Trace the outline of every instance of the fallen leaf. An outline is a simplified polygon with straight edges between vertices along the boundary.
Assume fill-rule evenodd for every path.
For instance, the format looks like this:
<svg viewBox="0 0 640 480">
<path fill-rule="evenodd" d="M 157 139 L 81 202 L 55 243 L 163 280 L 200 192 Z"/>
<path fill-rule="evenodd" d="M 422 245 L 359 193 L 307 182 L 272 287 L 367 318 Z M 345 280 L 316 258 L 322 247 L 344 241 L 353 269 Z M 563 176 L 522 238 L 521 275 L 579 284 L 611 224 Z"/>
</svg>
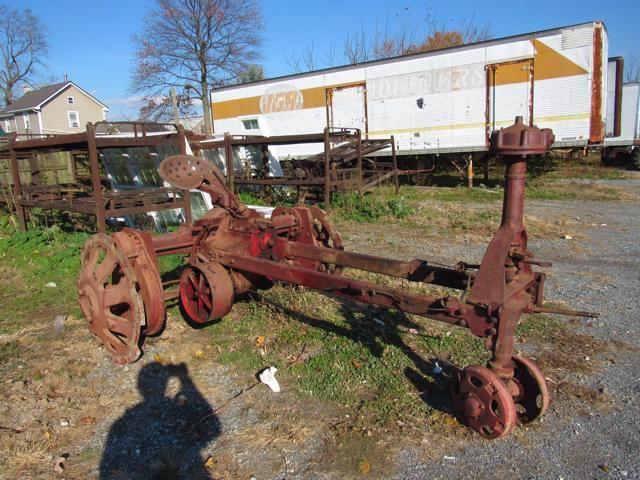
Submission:
<svg viewBox="0 0 640 480">
<path fill-rule="evenodd" d="M 449 427 L 454 427 L 458 425 L 458 423 L 454 418 L 450 416 L 446 416 L 444 419 L 444 423 Z"/>
<path fill-rule="evenodd" d="M 80 423 L 84 425 L 92 425 L 96 423 L 96 418 L 92 416 L 86 416 L 81 418 Z"/>
<path fill-rule="evenodd" d="M 359 361 L 356 359 L 352 359 L 351 362 L 356 369 L 357 369 L 361 368 L 363 364 Z"/>
<path fill-rule="evenodd" d="M 601 470 L 606 473 L 610 472 L 609 471 L 609 469 L 608 465 L 604 464 L 599 464 L 598 467 Z"/>
<path fill-rule="evenodd" d="M 159 354 L 155 354 L 154 357 L 154 361 L 162 365 L 168 365 L 169 363 L 169 361 L 165 358 L 163 357 Z"/>
<path fill-rule="evenodd" d="M 257 348 L 261 348 L 265 343 L 266 339 L 266 337 L 262 335 L 261 335 L 257 337 L 256 342 L 256 346 Z"/>
<path fill-rule="evenodd" d="M 213 459 L 210 455 L 204 463 L 204 466 L 208 468 L 210 468 L 217 462 Z"/>
<path fill-rule="evenodd" d="M 194 354 L 195 358 L 199 360 L 203 360 L 206 359 L 206 355 L 204 351 L 200 350 L 196 350 Z"/>
<path fill-rule="evenodd" d="M 363 475 L 367 475 L 371 470 L 371 465 L 369 461 L 367 460 L 363 460 L 359 462 L 358 467 L 359 472 Z"/>
</svg>

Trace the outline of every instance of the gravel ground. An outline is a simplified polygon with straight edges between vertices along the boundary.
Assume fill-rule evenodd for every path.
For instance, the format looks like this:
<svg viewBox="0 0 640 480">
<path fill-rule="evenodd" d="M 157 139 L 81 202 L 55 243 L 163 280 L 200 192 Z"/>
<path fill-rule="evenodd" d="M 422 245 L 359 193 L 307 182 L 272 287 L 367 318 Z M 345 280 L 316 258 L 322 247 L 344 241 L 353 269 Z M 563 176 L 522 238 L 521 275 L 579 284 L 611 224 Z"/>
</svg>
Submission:
<svg viewBox="0 0 640 480">
<path fill-rule="evenodd" d="M 397 458 L 394 478 L 508 478 L 640 478 L 640 359 L 637 351 L 619 350 L 614 364 L 604 362 L 602 370 L 594 375 L 570 374 L 570 381 L 606 392 L 611 402 L 610 409 L 590 409 L 585 413 L 573 402 L 554 402 L 545 417 L 524 436 L 517 434 L 502 440 L 491 442 L 475 440 L 454 447 L 441 456 L 425 463 L 419 450 L 414 448 L 405 449 Z M 637 312 L 640 307 L 640 204 L 634 203 L 583 202 L 528 202 L 526 212 L 553 218 L 559 215 L 567 215 L 585 224 L 584 238 L 577 240 L 552 239 L 531 241 L 530 246 L 538 258 L 555 262 L 546 290 L 548 300 L 566 303 L 573 308 L 601 312 L 601 317 L 581 329 L 591 336 L 608 341 L 617 340 L 638 348 L 640 344 Z M 640 195 L 640 180 L 599 182 L 625 186 L 636 195 Z"/>
<path fill-rule="evenodd" d="M 490 442 L 454 424 L 448 432 L 426 430 L 423 435 L 376 432 L 372 437 L 339 429 L 350 413 L 324 403 L 298 399 L 286 384 L 278 396 L 262 385 L 252 388 L 255 379 L 234 377 L 228 369 L 209 360 L 194 362 L 193 352 L 201 348 L 207 354 L 207 333 L 190 329 L 181 322 L 171 321 L 162 336 L 147 343 L 143 360 L 123 368 L 110 362 L 78 318 L 69 324 L 63 336 L 51 338 L 47 345 L 57 360 L 85 372 L 82 383 L 51 385 L 29 378 L 28 372 L 46 367 L 49 351 L 34 351 L 4 368 L 7 373 L 0 383 L 0 424 L 24 426 L 24 433 L 0 432 L 4 439 L 18 439 L 12 454 L 18 459 L 26 454 L 31 470 L 19 475 L 0 470 L 0 479 L 26 478 L 115 479 L 240 478 L 244 479 L 443 478 L 640 478 L 640 339 L 635 312 L 640 306 L 640 219 L 638 203 L 528 201 L 526 213 L 570 225 L 573 238 L 530 239 L 530 249 L 541 259 L 554 261 L 546 289 L 547 300 L 565 304 L 571 308 L 601 312 L 602 318 L 571 324 L 582 348 L 577 349 L 588 369 L 558 367 L 548 371 L 553 398 L 549 413 L 528 428 L 516 427 L 508 438 Z M 405 235 L 389 227 L 367 232 L 355 225 L 342 231 L 349 250 L 403 258 L 424 258 L 450 264 L 459 260 L 480 261 L 487 241 L 470 236 L 451 241 Z M 38 451 L 43 432 L 57 439 L 56 449 L 68 456 L 64 473 L 53 474 L 54 455 L 48 450 Z M 640 199 L 640 180 L 601 182 L 625 187 Z M 534 359 L 538 345 L 526 344 L 518 346 Z M 365 476 L 358 472 L 369 470 L 358 464 L 365 457 L 372 467 Z M 567 395 L 560 385 L 569 385 L 581 395 Z M 180 366 L 182 361 L 190 364 L 189 372 Z M 159 468 L 165 476 L 149 475 Z"/>
</svg>

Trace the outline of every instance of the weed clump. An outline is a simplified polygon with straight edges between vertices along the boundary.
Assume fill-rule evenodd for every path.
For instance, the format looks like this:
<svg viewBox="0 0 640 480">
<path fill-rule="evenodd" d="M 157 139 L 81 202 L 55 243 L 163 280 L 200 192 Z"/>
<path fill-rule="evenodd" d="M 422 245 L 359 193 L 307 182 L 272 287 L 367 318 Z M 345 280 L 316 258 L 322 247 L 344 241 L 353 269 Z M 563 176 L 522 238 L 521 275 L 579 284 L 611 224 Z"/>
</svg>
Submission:
<svg viewBox="0 0 640 480">
<path fill-rule="evenodd" d="M 378 198 L 373 196 L 365 196 L 361 199 L 357 193 L 333 195 L 331 203 L 332 213 L 342 220 L 360 222 L 374 222 L 386 216 L 389 216 L 400 219 L 406 218 L 413 214 L 415 211 L 407 206 L 403 198 L 390 200 L 385 203 Z"/>
</svg>

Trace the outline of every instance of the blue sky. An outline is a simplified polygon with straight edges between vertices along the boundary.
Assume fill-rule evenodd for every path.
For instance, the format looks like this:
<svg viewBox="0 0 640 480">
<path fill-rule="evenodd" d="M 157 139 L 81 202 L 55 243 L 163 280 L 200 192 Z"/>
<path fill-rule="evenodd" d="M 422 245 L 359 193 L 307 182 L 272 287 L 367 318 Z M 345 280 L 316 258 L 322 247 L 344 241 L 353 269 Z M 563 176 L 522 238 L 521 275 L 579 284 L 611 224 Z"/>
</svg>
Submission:
<svg viewBox="0 0 640 480">
<path fill-rule="evenodd" d="M 609 56 L 626 55 L 640 51 L 639 19 L 640 15 L 640 0 L 531 1 L 513 0 L 495 3 L 489 10 L 486 3 L 460 0 L 446 2 L 362 0 L 306 0 L 261 0 L 265 24 L 263 52 L 263 63 L 267 77 L 283 75 L 293 72 L 288 60 L 312 41 L 316 52 L 321 52 L 332 42 L 338 49 L 346 35 L 357 30 L 373 31 L 386 20 L 416 25 L 424 20 L 429 5 L 434 14 L 443 20 L 475 17 L 478 23 L 490 22 L 493 37 L 501 37 L 595 20 L 604 20 L 609 36 Z M 61 81 L 64 73 L 72 80 L 93 94 L 111 108 L 109 117 L 114 120 L 132 114 L 132 95 L 128 92 L 130 65 L 132 54 L 131 35 L 140 31 L 143 16 L 155 3 L 151 0 L 111 0 L 107 2 L 86 0 L 19 0 L 14 4 L 17 8 L 30 7 L 48 27 L 51 47 L 46 77 L 52 76 Z"/>
</svg>

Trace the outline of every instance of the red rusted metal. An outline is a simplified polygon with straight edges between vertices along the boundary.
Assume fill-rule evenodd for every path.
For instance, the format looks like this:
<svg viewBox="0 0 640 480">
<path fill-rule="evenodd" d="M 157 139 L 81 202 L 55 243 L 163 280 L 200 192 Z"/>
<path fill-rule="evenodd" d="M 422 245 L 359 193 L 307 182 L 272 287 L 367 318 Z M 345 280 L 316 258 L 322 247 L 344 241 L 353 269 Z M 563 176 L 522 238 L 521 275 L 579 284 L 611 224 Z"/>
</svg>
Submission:
<svg viewBox="0 0 640 480">
<path fill-rule="evenodd" d="M 517 420 L 517 413 L 511 393 L 506 386 L 496 374 L 488 368 L 480 366 L 469 366 L 459 373 L 458 382 L 454 387 L 453 396 L 454 406 L 464 417 L 467 424 L 485 438 L 494 439 L 507 435 L 513 428 Z"/>
<path fill-rule="evenodd" d="M 519 413 L 521 421 L 530 421 L 543 414 L 549 404 L 549 394 L 542 374 L 532 361 L 513 356 L 515 330 L 522 314 L 543 309 L 544 273 L 533 272 L 532 265 L 549 266 L 548 262 L 535 259 L 527 249 L 527 237 L 523 221 L 523 209 L 527 155 L 543 154 L 554 140 L 551 131 L 525 126 L 519 117 L 513 126 L 493 133 L 492 142 L 496 153 L 503 155 L 507 165 L 502 223 L 491 241 L 479 266 L 460 263 L 455 267 L 435 266 L 424 260 L 401 261 L 344 251 L 341 237 L 331 226 L 324 212 L 317 207 L 275 208 L 270 219 L 245 206 L 229 187 L 221 172 L 203 159 L 182 155 L 167 158 L 160 166 L 161 176 L 174 187 L 186 190 L 196 188 L 210 195 L 216 207 L 192 225 L 184 225 L 177 232 L 153 237 L 128 228 L 109 237 L 100 234 L 88 242 L 82 254 L 83 266 L 78 285 L 82 310 L 90 323 L 90 328 L 105 344 L 112 357 L 121 364 L 133 361 L 139 356 L 138 335 L 156 333 L 164 322 L 164 299 L 176 297 L 176 290 L 167 285 L 164 291 L 156 265 L 156 256 L 179 253 L 188 254 L 189 265 L 182 273 L 178 296 L 184 312 L 192 322 L 200 324 L 218 320 L 229 312 L 236 297 L 250 289 L 268 288 L 276 281 L 305 286 L 336 296 L 418 315 L 466 328 L 473 334 L 487 339 L 487 347 L 493 356 L 486 367 L 475 366 L 464 369 L 454 390 L 454 401 L 464 422 L 488 439 L 504 436 L 511 430 Z M 469 293 L 458 298 L 451 296 L 438 297 L 406 291 L 348 277 L 341 273 L 345 267 L 456 289 Z M 96 264 L 100 252 L 106 252 L 107 267 Z"/>
<path fill-rule="evenodd" d="M 593 56 L 592 60 L 593 70 L 591 78 L 591 98 L 590 133 L 589 143 L 598 143 L 602 142 L 604 138 L 603 107 L 603 45 L 603 25 L 600 23 L 596 23 L 593 30 Z"/>
<path fill-rule="evenodd" d="M 228 271 L 217 262 L 208 262 L 188 267 L 182 272 L 180 280 L 180 302 L 189 319 L 198 324 L 203 324 L 220 319 L 230 311 L 233 305 L 234 291 L 232 280 Z"/>
<path fill-rule="evenodd" d="M 79 301 L 82 312 L 89 321 L 89 329 L 102 341 L 113 360 L 121 364 L 126 364 L 136 360 L 140 354 L 138 343 L 145 317 L 145 307 L 142 297 L 136 289 L 138 282 L 134 267 L 117 239 L 125 234 L 119 232 L 110 236 L 103 234 L 97 234 L 87 241 L 83 249 L 81 258 L 82 266 L 78 283 Z M 156 299 L 151 299 L 151 303 L 158 303 Z"/>
<path fill-rule="evenodd" d="M 531 422 L 542 416 L 546 411 L 550 403 L 550 394 L 543 374 L 537 365 L 529 359 L 518 356 L 513 356 L 512 359 L 515 365 L 513 381 L 518 386 L 518 392 L 514 397 L 519 419 L 525 423 Z"/>
</svg>

